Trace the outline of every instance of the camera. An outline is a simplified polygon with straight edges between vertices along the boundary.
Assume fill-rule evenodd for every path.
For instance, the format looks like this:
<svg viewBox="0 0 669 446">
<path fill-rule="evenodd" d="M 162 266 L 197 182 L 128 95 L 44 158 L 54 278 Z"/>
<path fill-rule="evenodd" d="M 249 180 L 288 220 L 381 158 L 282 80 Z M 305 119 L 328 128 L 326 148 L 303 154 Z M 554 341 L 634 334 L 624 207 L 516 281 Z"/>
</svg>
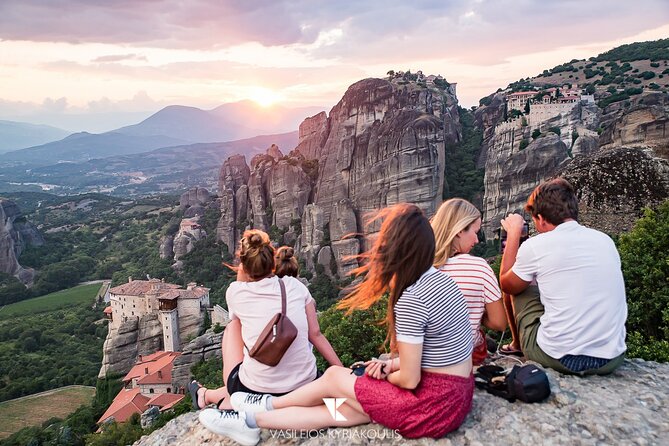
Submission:
<svg viewBox="0 0 669 446">
<path fill-rule="evenodd" d="M 502 226 L 495 231 L 495 239 L 500 239 L 500 253 L 503 253 L 506 245 L 507 235 L 506 231 Z M 529 223 L 526 219 L 524 222 L 522 232 L 521 230 L 520 243 L 521 244 L 529 238 Z"/>
</svg>

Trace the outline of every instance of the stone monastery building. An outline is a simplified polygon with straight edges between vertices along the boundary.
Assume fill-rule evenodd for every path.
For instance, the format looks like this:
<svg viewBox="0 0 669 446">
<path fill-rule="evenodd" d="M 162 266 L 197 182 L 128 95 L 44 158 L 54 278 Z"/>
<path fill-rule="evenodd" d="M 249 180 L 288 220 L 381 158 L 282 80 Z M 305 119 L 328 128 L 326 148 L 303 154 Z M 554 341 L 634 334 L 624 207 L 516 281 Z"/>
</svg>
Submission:
<svg viewBox="0 0 669 446">
<path fill-rule="evenodd" d="M 158 313 L 162 328 L 164 345 L 164 351 L 180 351 L 179 321 L 186 319 L 200 319 L 202 314 L 209 306 L 209 289 L 192 283 L 188 284 L 185 290 L 178 285 L 167 283 L 159 279 L 141 280 L 134 280 L 130 277 L 128 283 L 112 288 L 109 291 L 111 305 L 105 309 L 105 313 L 110 322 L 110 331 L 118 329 L 121 324 L 132 318 L 137 318 L 154 313 Z"/>
</svg>

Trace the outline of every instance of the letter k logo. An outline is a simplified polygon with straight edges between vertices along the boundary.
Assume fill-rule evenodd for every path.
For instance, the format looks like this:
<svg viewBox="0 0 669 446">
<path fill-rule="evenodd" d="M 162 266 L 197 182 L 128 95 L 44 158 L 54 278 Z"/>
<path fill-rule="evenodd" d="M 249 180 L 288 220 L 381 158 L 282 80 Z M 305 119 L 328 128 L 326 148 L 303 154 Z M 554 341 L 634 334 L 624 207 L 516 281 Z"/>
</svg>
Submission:
<svg viewBox="0 0 669 446">
<path fill-rule="evenodd" d="M 327 408 L 330 414 L 335 421 L 348 421 L 337 409 L 346 401 L 346 398 L 323 398 L 323 401 Z"/>
</svg>

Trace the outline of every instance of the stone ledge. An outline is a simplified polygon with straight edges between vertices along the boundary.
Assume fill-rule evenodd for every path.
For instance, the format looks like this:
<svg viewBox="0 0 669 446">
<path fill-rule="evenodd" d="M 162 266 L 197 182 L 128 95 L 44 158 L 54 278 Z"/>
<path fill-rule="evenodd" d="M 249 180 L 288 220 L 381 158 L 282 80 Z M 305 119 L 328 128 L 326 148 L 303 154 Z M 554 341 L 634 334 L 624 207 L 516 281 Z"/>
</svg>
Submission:
<svg viewBox="0 0 669 446">
<path fill-rule="evenodd" d="M 669 365 L 634 359 L 625 361 L 624 365 L 610 376 L 583 378 L 563 375 L 547 369 L 553 395 L 541 404 L 511 403 L 476 389 L 472 411 L 458 430 L 439 440 L 428 439 L 406 440 L 389 436 L 383 427 L 374 424 L 345 429 L 331 429 L 326 436 L 307 438 L 288 438 L 276 435 L 273 439 L 270 430 L 263 430 L 261 445 L 300 445 L 381 444 L 398 445 L 402 444 L 421 445 L 511 445 L 515 444 L 564 445 L 636 444 L 641 445 L 667 444 L 669 437 L 669 421 L 666 410 L 669 405 Z M 165 445 L 233 445 L 233 441 L 208 432 L 197 420 L 197 413 L 193 412 L 174 419 L 161 429 L 137 441 L 134 446 Z"/>
</svg>

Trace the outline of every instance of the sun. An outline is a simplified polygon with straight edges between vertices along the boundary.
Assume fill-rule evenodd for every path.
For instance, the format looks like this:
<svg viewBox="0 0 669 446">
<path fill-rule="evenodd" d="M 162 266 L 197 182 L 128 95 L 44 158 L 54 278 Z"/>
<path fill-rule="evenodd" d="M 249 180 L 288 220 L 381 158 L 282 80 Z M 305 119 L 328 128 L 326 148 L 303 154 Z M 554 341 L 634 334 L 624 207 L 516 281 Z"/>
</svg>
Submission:
<svg viewBox="0 0 669 446">
<path fill-rule="evenodd" d="M 281 98 L 279 94 L 273 91 L 263 87 L 257 87 L 252 90 L 249 95 L 249 99 L 255 102 L 262 107 L 269 107 L 275 104 L 281 100 Z"/>
</svg>

